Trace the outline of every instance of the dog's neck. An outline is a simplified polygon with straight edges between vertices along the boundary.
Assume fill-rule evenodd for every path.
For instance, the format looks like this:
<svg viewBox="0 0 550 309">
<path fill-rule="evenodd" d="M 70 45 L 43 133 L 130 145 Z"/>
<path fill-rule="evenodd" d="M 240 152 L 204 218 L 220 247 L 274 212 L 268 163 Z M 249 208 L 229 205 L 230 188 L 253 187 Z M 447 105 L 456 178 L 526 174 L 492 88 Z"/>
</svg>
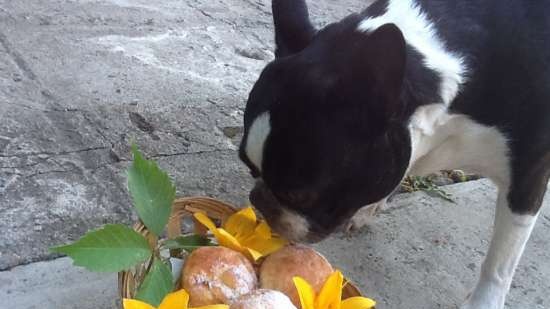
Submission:
<svg viewBox="0 0 550 309">
<path fill-rule="evenodd" d="M 466 67 L 464 58 L 455 52 L 448 50 L 438 34 L 436 28 L 422 8 L 413 0 L 390 0 L 376 2 L 373 9 L 368 9 L 364 12 L 365 18 L 359 23 L 358 30 L 368 33 L 387 23 L 394 23 L 400 28 L 407 43 L 407 61 L 401 97 L 402 103 L 406 106 L 403 118 L 407 123 L 410 131 L 412 144 L 411 165 L 437 145 L 439 140 L 443 140 L 450 134 L 448 130 L 439 130 L 444 126 L 448 126 L 453 117 L 448 114 L 447 110 L 465 82 Z"/>
<path fill-rule="evenodd" d="M 445 43 L 440 37 L 434 24 L 430 21 L 429 17 L 414 0 L 388 0 L 384 13 L 376 16 L 369 16 L 369 10 L 365 12 L 365 18 L 359 23 L 358 30 L 368 33 L 387 23 L 394 23 L 401 31 L 406 41 L 408 49 L 407 62 L 408 61 L 406 82 L 413 83 L 421 82 L 433 87 L 432 83 L 436 82 L 437 97 L 431 97 L 430 91 L 414 87 L 413 92 L 429 92 L 424 94 L 430 97 L 421 100 L 429 99 L 434 100 L 423 104 L 442 103 L 449 106 L 456 96 L 465 80 L 466 68 L 464 58 L 457 53 L 446 48 Z M 422 69 L 433 71 L 430 77 L 425 76 L 425 72 L 417 72 Z"/>
</svg>

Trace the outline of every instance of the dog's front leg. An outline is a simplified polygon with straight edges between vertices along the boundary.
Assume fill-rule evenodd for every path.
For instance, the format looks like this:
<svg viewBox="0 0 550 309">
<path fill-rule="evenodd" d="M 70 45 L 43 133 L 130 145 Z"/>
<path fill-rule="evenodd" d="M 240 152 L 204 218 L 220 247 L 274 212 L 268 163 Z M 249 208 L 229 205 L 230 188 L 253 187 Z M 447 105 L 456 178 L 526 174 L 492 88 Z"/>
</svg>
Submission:
<svg viewBox="0 0 550 309">
<path fill-rule="evenodd" d="M 476 286 L 469 296 L 466 302 L 462 305 L 461 309 L 502 309 L 504 306 L 506 295 L 510 287 L 515 270 L 523 252 L 537 218 L 538 214 L 531 215 L 529 214 L 524 215 L 514 214 L 509 206 L 508 199 L 507 190 L 500 190 L 497 205 L 493 234 L 489 250 L 481 269 L 481 273 Z"/>
<path fill-rule="evenodd" d="M 345 227 L 345 231 L 349 233 L 360 229 L 368 225 L 372 221 L 374 216 L 385 207 L 387 202 L 388 198 L 385 198 L 380 201 L 372 204 L 367 205 L 358 210 L 350 220 Z"/>
</svg>

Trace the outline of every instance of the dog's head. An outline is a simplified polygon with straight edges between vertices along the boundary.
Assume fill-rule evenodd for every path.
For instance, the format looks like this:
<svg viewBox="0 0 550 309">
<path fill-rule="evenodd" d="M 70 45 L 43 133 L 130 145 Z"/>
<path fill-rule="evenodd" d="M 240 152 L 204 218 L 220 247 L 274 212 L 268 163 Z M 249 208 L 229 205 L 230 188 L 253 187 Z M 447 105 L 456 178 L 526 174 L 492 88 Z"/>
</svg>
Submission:
<svg viewBox="0 0 550 309">
<path fill-rule="evenodd" d="M 405 66 L 405 44 L 401 32 L 393 25 L 384 25 L 372 33 L 364 33 L 356 30 L 360 17 L 356 14 L 316 32 L 310 23 L 305 2 L 297 0 L 281 1 L 273 0 L 273 7 L 277 47 L 275 60 L 266 66 L 250 93 L 244 117 L 245 132 L 239 154 L 258 181 L 250 196 L 251 201 L 264 215 L 276 231 L 294 241 L 313 241 L 321 239 L 352 216 L 360 207 L 378 201 L 388 195 L 400 182 L 408 166 L 410 155 L 410 137 L 402 116 L 404 108 L 400 100 Z"/>
</svg>

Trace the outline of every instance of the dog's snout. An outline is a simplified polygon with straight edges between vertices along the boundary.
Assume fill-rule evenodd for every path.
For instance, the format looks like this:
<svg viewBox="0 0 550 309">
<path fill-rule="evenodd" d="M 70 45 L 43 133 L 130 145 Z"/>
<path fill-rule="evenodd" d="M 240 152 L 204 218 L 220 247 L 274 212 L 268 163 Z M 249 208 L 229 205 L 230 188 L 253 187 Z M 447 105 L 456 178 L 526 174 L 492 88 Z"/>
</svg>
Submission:
<svg viewBox="0 0 550 309">
<path fill-rule="evenodd" d="M 275 218 L 280 214 L 281 206 L 275 198 L 273 194 L 269 188 L 265 184 L 262 180 L 257 180 L 256 184 L 252 190 L 251 190 L 249 198 L 251 203 L 261 212 L 266 219 L 271 220 Z"/>
<path fill-rule="evenodd" d="M 262 181 L 260 180 L 258 180 L 253 188 L 250 193 L 249 198 L 251 203 L 257 207 L 258 207 L 258 204 L 260 204 L 262 199 L 261 194 L 262 196 L 262 191 L 265 190 L 265 186 L 264 186 Z"/>
<path fill-rule="evenodd" d="M 300 242 L 316 242 L 323 238 L 322 236 L 315 234 L 310 231 L 310 224 L 306 218 L 280 203 L 267 185 L 263 181 L 258 180 L 255 186 L 250 193 L 250 197 L 249 198 L 252 204 L 259 210 L 275 232 L 281 235 L 291 241 Z"/>
</svg>

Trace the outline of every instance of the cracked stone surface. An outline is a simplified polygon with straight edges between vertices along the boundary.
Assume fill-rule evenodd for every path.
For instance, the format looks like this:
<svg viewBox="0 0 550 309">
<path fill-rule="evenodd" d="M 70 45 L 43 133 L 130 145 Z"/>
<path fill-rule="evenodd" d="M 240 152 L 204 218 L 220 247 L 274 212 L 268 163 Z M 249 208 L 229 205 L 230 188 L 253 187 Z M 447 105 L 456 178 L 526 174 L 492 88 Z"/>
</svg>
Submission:
<svg viewBox="0 0 550 309">
<path fill-rule="evenodd" d="M 148 156 L 157 159 L 176 183 L 179 195 L 205 194 L 242 204 L 251 185 L 247 171 L 239 162 L 235 151 L 242 131 L 242 113 L 248 92 L 263 66 L 273 58 L 272 24 L 269 0 L 168 0 L 155 2 L 144 0 L 28 0 L 22 1 L 0 0 L 0 219 L 0 270 L 51 257 L 46 247 L 75 239 L 87 230 L 108 222 L 129 222 L 133 220 L 125 182 L 125 171 L 129 158 L 129 143 L 134 140 Z M 327 23 L 365 6 L 365 1 L 351 0 L 335 2 L 324 0 L 311 3 L 312 16 L 316 24 Z"/>
</svg>

